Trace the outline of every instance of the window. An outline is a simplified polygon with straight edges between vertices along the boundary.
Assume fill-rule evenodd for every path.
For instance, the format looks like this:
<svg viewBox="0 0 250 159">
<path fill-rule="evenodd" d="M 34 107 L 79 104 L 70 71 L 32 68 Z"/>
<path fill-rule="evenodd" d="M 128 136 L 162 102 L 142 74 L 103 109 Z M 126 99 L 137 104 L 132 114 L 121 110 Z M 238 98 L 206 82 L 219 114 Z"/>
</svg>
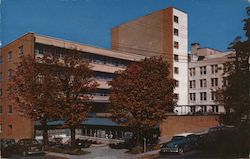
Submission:
<svg viewBox="0 0 250 159">
<path fill-rule="evenodd" d="M 189 68 L 189 72 L 190 76 L 195 76 L 195 68 Z"/>
<path fill-rule="evenodd" d="M 2 124 L 0 124 L 0 132 L 1 134 L 3 129 L 2 128 Z"/>
<path fill-rule="evenodd" d="M 191 110 L 189 110 L 193 113 L 197 112 L 196 111 L 196 110 L 195 106 L 190 106 L 190 107 Z"/>
<path fill-rule="evenodd" d="M 218 65 L 211 65 L 211 72 L 212 74 L 217 73 L 218 73 Z"/>
<path fill-rule="evenodd" d="M 0 116 L 2 114 L 3 110 L 2 111 L 2 106 L 0 104 Z"/>
<path fill-rule="evenodd" d="M 178 49 L 179 47 L 179 42 L 175 41 L 174 42 L 174 48 Z"/>
<path fill-rule="evenodd" d="M 180 22 L 179 21 L 177 16 L 174 16 L 174 22 L 176 23 Z"/>
<path fill-rule="evenodd" d="M 190 101 L 196 101 L 196 93 L 189 93 L 189 97 Z"/>
<path fill-rule="evenodd" d="M 206 101 L 207 99 L 207 93 L 205 92 L 200 92 L 200 100 L 202 101 Z"/>
<path fill-rule="evenodd" d="M 25 53 L 24 52 L 23 46 L 20 46 L 19 49 L 19 56 L 21 56 Z"/>
<path fill-rule="evenodd" d="M 9 69 L 8 72 L 8 78 L 9 80 L 12 79 L 13 75 L 13 70 Z"/>
<path fill-rule="evenodd" d="M 179 98 L 179 94 L 175 93 L 174 95 L 174 99 L 178 100 Z"/>
<path fill-rule="evenodd" d="M 2 56 L 0 56 L 0 64 L 2 64 L 3 63 Z"/>
<path fill-rule="evenodd" d="M 12 129 L 12 125 L 10 124 L 7 126 L 11 129 Z"/>
<path fill-rule="evenodd" d="M 178 67 L 174 67 L 174 72 L 175 74 L 179 74 L 179 68 Z"/>
<path fill-rule="evenodd" d="M 178 29 L 174 28 L 174 35 L 178 36 L 179 34 Z"/>
<path fill-rule="evenodd" d="M 179 61 L 179 55 L 174 54 L 174 59 L 175 61 Z"/>
<path fill-rule="evenodd" d="M 206 72 L 206 66 L 202 66 L 201 68 L 200 66 L 200 75 L 203 75 L 204 74 L 205 76 Z"/>
<path fill-rule="evenodd" d="M 207 112 L 207 106 L 201 106 L 201 111 L 203 112 Z"/>
<path fill-rule="evenodd" d="M 203 88 L 207 86 L 207 84 L 205 83 L 207 83 L 206 79 L 201 79 L 200 82 L 200 88 Z"/>
<path fill-rule="evenodd" d="M 190 83 L 189 89 L 190 88 L 195 88 L 196 86 L 196 84 L 195 80 L 192 80 L 188 82 Z"/>
<path fill-rule="evenodd" d="M 218 78 L 211 78 L 211 85 L 212 87 L 217 86 L 218 86 Z"/>
<path fill-rule="evenodd" d="M 3 94 L 1 87 L 0 90 L 0 96 L 4 95 Z"/>
<path fill-rule="evenodd" d="M 228 77 L 223 77 L 223 86 L 227 86 L 229 84 L 228 81 Z"/>
<path fill-rule="evenodd" d="M 4 79 L 3 78 L 3 75 L 1 71 L 0 73 L 0 80 Z"/>
<path fill-rule="evenodd" d="M 214 106 L 216 105 L 212 106 L 212 112 L 218 112 L 218 106 Z"/>
<path fill-rule="evenodd" d="M 177 80 L 175 80 L 175 83 L 176 87 L 179 87 L 179 81 Z"/>
<path fill-rule="evenodd" d="M 215 92 L 213 90 L 211 93 L 211 100 L 214 100 L 212 101 L 217 100 L 217 97 Z"/>
<path fill-rule="evenodd" d="M 9 105 L 8 108 L 8 113 L 11 114 L 13 113 L 12 106 L 13 105 Z"/>
<path fill-rule="evenodd" d="M 11 61 L 12 59 L 12 52 L 10 52 L 12 51 L 8 52 L 7 57 L 8 61 Z"/>
</svg>

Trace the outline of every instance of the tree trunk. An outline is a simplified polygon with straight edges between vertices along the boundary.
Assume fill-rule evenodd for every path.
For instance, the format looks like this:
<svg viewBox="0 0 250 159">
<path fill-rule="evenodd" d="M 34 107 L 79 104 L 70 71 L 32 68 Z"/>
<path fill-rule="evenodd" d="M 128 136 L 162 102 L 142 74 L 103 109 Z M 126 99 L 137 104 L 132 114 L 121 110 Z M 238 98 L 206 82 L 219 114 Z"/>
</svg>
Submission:
<svg viewBox="0 0 250 159">
<path fill-rule="evenodd" d="M 48 134 L 47 121 L 48 120 L 45 119 L 41 120 L 41 124 L 43 131 L 43 140 L 44 146 L 48 146 Z"/>
<path fill-rule="evenodd" d="M 75 127 L 71 127 L 70 129 L 71 133 L 71 146 L 74 147 L 75 145 L 75 139 L 76 141 L 75 136 Z"/>
</svg>

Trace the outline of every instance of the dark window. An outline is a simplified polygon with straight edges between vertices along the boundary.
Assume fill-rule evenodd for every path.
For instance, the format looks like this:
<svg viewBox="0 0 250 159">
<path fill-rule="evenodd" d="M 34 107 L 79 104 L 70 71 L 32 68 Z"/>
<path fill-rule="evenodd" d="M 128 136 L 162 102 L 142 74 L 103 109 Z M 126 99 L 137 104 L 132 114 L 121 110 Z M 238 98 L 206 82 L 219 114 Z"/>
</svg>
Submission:
<svg viewBox="0 0 250 159">
<path fill-rule="evenodd" d="M 2 106 L 0 104 L 0 114 L 2 114 L 3 110 L 2 111 Z"/>
<path fill-rule="evenodd" d="M 25 53 L 24 52 L 23 46 L 20 46 L 19 49 L 19 56 L 21 56 Z"/>
<path fill-rule="evenodd" d="M 218 112 L 218 106 L 212 106 L 212 112 Z"/>
<path fill-rule="evenodd" d="M 179 21 L 177 16 L 174 16 L 174 22 L 176 23 L 180 22 Z"/>
<path fill-rule="evenodd" d="M 174 59 L 175 61 L 179 61 L 179 55 L 174 54 Z"/>
<path fill-rule="evenodd" d="M 178 67 L 174 67 L 174 72 L 175 74 L 179 74 L 179 68 Z"/>
<path fill-rule="evenodd" d="M 8 79 L 12 79 L 13 75 L 13 70 L 9 69 L 8 72 Z"/>
<path fill-rule="evenodd" d="M 3 94 L 2 89 L 0 89 L 0 96 L 4 95 Z"/>
<path fill-rule="evenodd" d="M 174 99 L 178 100 L 179 98 L 179 94 L 175 93 L 174 95 Z"/>
<path fill-rule="evenodd" d="M 8 125 L 10 129 L 12 129 L 12 125 L 10 124 Z"/>
<path fill-rule="evenodd" d="M 179 81 L 177 80 L 175 80 L 175 83 L 176 87 L 179 87 Z"/>
<path fill-rule="evenodd" d="M 178 36 L 179 34 L 178 29 L 174 28 L 174 35 Z"/>
<path fill-rule="evenodd" d="M 13 105 L 9 105 L 8 108 L 8 113 L 11 114 L 13 113 L 12 106 Z"/>
<path fill-rule="evenodd" d="M 3 63 L 2 56 L 0 56 L 0 64 L 2 64 Z"/>
<path fill-rule="evenodd" d="M 13 60 L 12 59 L 12 52 L 10 50 L 7 55 L 8 62 L 9 61 Z"/>
<path fill-rule="evenodd" d="M 178 49 L 179 47 L 179 42 L 175 41 L 174 42 L 174 48 Z"/>
<path fill-rule="evenodd" d="M 3 78 L 3 75 L 1 71 L 0 73 L 0 80 L 4 79 Z"/>
</svg>

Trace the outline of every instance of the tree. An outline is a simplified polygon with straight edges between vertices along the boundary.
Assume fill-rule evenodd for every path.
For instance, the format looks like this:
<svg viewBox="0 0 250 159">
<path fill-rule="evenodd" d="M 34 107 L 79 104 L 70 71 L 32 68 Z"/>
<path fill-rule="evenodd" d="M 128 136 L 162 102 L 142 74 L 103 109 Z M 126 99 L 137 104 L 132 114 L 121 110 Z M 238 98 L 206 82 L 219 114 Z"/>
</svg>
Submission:
<svg viewBox="0 0 250 159">
<path fill-rule="evenodd" d="M 237 37 L 233 43 L 231 43 L 229 48 L 236 53 L 232 56 L 229 56 L 229 61 L 225 65 L 225 71 L 224 75 L 225 75 L 228 81 L 228 85 L 217 91 L 219 99 L 220 104 L 224 106 L 226 111 L 226 115 L 223 121 L 229 124 L 240 125 L 242 117 L 247 117 L 249 120 L 249 110 L 250 110 L 249 106 L 250 100 L 249 101 L 250 87 L 250 73 L 249 69 L 250 65 L 249 66 L 250 46 L 250 22 L 249 24 L 250 18 L 244 20 L 245 24 L 244 29 L 246 32 L 247 40 L 242 42 L 240 37 Z M 248 16 L 250 16 L 250 8 L 247 8 Z"/>
<path fill-rule="evenodd" d="M 134 62 L 128 65 L 125 71 L 118 71 L 113 81 L 110 82 L 111 87 L 110 92 L 110 102 L 111 102 L 109 110 L 112 115 L 112 120 L 120 124 L 120 125 L 129 127 L 134 134 L 137 138 L 137 144 L 139 144 L 139 134 L 146 131 L 156 127 L 161 121 L 167 117 L 167 112 L 171 112 L 173 110 L 174 102 L 173 100 L 174 96 L 173 91 L 175 87 L 175 81 L 168 76 L 170 75 L 168 63 L 161 58 L 153 57 L 151 58 L 147 58 L 143 60 L 138 62 Z"/>
<path fill-rule="evenodd" d="M 244 26 L 243 30 L 245 30 L 246 34 L 246 40 L 242 41 L 240 37 L 237 37 L 234 42 L 230 45 L 229 49 L 233 50 L 236 54 L 233 56 L 229 56 L 230 60 L 226 63 L 225 76 L 227 76 L 228 84 L 224 88 L 217 90 L 219 102 L 225 107 L 226 111 L 225 117 L 223 115 L 222 121 L 227 124 L 231 124 L 236 125 L 239 129 L 239 138 L 240 142 L 238 146 L 240 148 L 240 152 L 242 156 L 249 156 L 250 140 L 250 125 L 249 127 L 250 122 L 249 117 L 250 119 L 250 7 L 247 7 L 247 13 L 248 17 L 244 21 Z M 246 121 L 242 122 L 244 118 Z"/>
<path fill-rule="evenodd" d="M 59 86 L 55 77 L 55 73 L 50 65 L 51 65 L 54 59 L 47 59 L 46 57 L 37 59 L 31 56 L 24 56 L 19 64 L 18 63 L 17 69 L 14 74 L 13 78 L 10 82 L 9 89 L 11 93 L 10 97 L 12 98 L 15 105 L 17 105 L 17 108 L 20 114 L 33 120 L 41 122 L 41 126 L 43 130 L 43 140 L 45 145 L 49 144 L 48 143 L 47 122 L 50 119 L 55 119 L 60 118 L 61 114 L 61 110 L 57 107 L 57 103 L 56 99 L 58 90 L 58 86 Z"/>
<path fill-rule="evenodd" d="M 62 117 L 65 122 L 65 126 L 69 127 L 71 131 L 71 146 L 75 146 L 75 129 L 80 125 L 82 121 L 86 119 L 89 112 L 91 108 L 91 104 L 92 94 L 95 90 L 98 85 L 93 78 L 93 71 L 89 67 L 89 63 L 80 58 L 80 55 L 76 51 L 72 51 L 72 52 L 64 55 L 63 62 L 59 61 L 56 65 L 57 66 L 56 70 L 58 79 L 60 93 L 58 97 L 59 104 L 63 111 L 63 115 Z"/>
</svg>

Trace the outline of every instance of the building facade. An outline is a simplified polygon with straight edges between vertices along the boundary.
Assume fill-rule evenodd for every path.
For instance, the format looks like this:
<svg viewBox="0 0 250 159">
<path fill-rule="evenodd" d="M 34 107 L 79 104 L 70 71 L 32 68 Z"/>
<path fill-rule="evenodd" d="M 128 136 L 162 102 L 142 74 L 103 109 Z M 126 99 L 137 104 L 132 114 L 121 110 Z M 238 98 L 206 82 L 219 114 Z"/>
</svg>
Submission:
<svg viewBox="0 0 250 159">
<path fill-rule="evenodd" d="M 94 72 L 96 80 L 99 84 L 98 88 L 93 95 L 93 107 L 87 120 L 82 124 L 86 126 L 84 132 L 87 135 L 98 134 L 102 135 L 103 131 L 97 132 L 97 130 L 113 130 L 113 128 L 118 126 L 109 119 L 105 118 L 109 115 L 106 112 L 108 103 L 109 103 L 108 91 L 110 87 L 107 82 L 112 80 L 114 76 L 114 72 L 120 70 L 124 70 L 126 65 L 127 65 L 132 61 L 137 61 L 145 58 L 144 56 L 127 53 L 124 52 L 112 51 L 84 45 L 67 41 L 39 35 L 32 33 L 28 33 L 5 46 L 1 49 L 0 64 L 0 105 L 1 115 L 0 122 L 1 127 L 0 138 L 12 138 L 16 139 L 25 138 L 29 138 L 35 136 L 35 127 L 39 127 L 38 123 L 31 120 L 20 115 L 15 105 L 11 101 L 8 91 L 8 83 L 11 79 L 16 68 L 21 56 L 30 55 L 37 57 L 47 53 L 55 53 L 62 56 L 71 50 L 77 51 L 78 53 L 82 54 L 83 59 L 89 61 L 91 68 Z M 49 122 L 49 126 L 57 125 L 61 123 L 53 121 L 54 122 Z"/>
<path fill-rule="evenodd" d="M 215 91 L 220 88 L 221 88 L 227 84 L 226 76 L 224 73 L 224 64 L 229 60 L 228 56 L 230 56 L 234 53 L 230 52 L 224 52 L 209 48 L 200 48 L 200 44 L 194 42 L 191 47 L 191 52 L 189 60 L 189 66 L 188 64 L 189 70 L 189 105 L 191 113 L 198 113 L 196 112 L 212 114 L 224 113 L 225 111 L 224 107 L 219 105 L 216 101 L 216 96 Z"/>
<path fill-rule="evenodd" d="M 178 114 L 183 114 L 187 111 L 182 111 L 188 104 L 188 57 L 188 18 L 186 13 L 172 7 L 167 8 L 150 14 L 125 23 L 113 28 L 112 31 L 111 42 L 112 50 L 115 50 L 128 52 L 149 57 L 154 56 L 161 56 L 167 60 L 170 66 L 170 77 L 175 79 L 177 86 L 174 91 L 177 98 L 177 105 L 175 108 L 174 112 Z"/>
</svg>

